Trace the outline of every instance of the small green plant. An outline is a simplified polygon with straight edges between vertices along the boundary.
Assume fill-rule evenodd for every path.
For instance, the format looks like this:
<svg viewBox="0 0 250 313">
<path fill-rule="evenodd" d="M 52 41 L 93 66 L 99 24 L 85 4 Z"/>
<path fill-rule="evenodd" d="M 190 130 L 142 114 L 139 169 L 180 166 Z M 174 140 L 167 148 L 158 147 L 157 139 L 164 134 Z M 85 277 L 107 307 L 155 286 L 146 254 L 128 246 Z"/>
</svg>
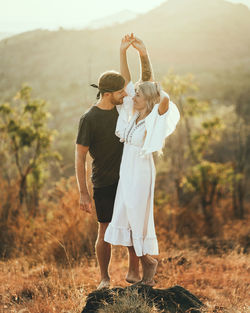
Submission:
<svg viewBox="0 0 250 313">
<path fill-rule="evenodd" d="M 146 299 L 145 299 L 137 292 L 139 291 L 135 289 L 133 290 L 126 290 L 124 294 L 120 296 L 118 296 L 115 292 L 114 295 L 114 301 L 112 304 L 106 303 L 104 305 L 101 309 L 98 310 L 98 313 L 153 313 L 160 312 L 153 306 L 149 305 L 149 304 Z"/>
</svg>

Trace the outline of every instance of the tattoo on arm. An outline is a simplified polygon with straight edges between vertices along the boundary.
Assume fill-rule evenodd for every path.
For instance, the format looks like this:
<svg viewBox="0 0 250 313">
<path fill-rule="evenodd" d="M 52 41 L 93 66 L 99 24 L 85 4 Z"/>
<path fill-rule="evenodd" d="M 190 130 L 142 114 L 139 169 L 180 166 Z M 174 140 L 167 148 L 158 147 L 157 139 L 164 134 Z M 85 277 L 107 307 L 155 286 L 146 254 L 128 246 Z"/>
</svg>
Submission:
<svg viewBox="0 0 250 313">
<path fill-rule="evenodd" d="M 140 56 L 141 60 L 141 80 L 144 81 L 149 81 L 152 75 L 152 71 L 150 61 L 148 55 L 142 55 L 144 56 Z"/>
</svg>

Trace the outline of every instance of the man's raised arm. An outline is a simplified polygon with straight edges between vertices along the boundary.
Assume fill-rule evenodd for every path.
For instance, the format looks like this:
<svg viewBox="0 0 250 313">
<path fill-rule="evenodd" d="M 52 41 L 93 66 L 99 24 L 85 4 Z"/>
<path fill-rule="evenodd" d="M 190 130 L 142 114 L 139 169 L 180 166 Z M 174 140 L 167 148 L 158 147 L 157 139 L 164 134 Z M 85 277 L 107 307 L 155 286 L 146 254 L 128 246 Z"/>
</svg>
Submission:
<svg viewBox="0 0 250 313">
<path fill-rule="evenodd" d="M 140 81 L 152 81 L 154 80 L 152 67 L 151 64 L 147 50 L 142 40 L 140 40 L 137 36 L 136 38 L 133 34 L 131 35 L 132 43 L 133 47 L 137 50 L 140 56 L 141 63 L 140 76 Z"/>
</svg>

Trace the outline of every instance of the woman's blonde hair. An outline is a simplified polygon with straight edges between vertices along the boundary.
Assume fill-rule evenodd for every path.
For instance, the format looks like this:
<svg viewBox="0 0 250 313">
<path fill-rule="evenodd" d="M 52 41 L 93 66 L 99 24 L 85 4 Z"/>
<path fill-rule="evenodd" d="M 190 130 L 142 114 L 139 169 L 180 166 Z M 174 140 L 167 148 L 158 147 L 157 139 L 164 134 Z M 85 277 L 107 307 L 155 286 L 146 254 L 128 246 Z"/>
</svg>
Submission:
<svg viewBox="0 0 250 313">
<path fill-rule="evenodd" d="M 152 110 L 155 104 L 160 102 L 160 84 L 156 82 L 153 82 L 148 81 L 144 82 L 137 82 L 135 86 L 136 90 L 141 91 L 146 101 L 147 105 L 147 110 L 149 114 Z"/>
</svg>

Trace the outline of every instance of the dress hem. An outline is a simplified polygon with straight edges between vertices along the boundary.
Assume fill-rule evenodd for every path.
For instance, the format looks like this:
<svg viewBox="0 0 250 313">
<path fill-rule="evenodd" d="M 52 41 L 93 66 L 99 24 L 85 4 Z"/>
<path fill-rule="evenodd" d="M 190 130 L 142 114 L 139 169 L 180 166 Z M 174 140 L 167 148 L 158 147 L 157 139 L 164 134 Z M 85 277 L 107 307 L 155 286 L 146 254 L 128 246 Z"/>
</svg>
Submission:
<svg viewBox="0 0 250 313">
<path fill-rule="evenodd" d="M 129 247 L 130 246 L 134 246 L 135 251 L 137 256 L 142 256 L 147 254 L 152 255 L 157 255 L 159 254 L 158 249 L 158 242 L 156 236 L 155 237 L 137 238 L 133 236 L 132 229 L 128 228 L 117 227 L 113 227 L 110 223 L 105 233 L 104 240 L 104 241 L 108 242 L 113 245 L 120 245 Z"/>
</svg>

